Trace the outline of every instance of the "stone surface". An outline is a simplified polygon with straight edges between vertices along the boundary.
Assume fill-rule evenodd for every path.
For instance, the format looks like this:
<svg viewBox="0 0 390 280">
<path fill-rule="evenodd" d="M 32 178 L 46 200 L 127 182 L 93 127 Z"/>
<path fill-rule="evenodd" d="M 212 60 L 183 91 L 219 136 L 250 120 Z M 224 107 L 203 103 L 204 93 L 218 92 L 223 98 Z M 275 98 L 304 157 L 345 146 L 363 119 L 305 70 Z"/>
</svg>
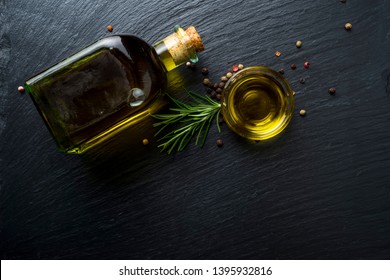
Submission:
<svg viewBox="0 0 390 280">
<path fill-rule="evenodd" d="M 1 218 L 0 231 L 0 253 L 2 259 L 390 259 L 390 23 L 390 2 L 383 0 L 339 2 L 318 0 L 236 1 L 142 1 L 74 0 L 54 1 L 0 0 L 0 191 Z M 207 66 L 215 82 L 234 64 L 265 65 L 275 69 L 286 68 L 284 76 L 290 81 L 295 92 L 296 107 L 292 122 L 283 134 L 274 139 L 261 143 L 247 141 L 235 135 L 223 125 L 221 136 L 213 127 L 203 150 L 193 144 L 184 152 L 170 156 L 158 152 L 150 120 L 112 141 L 91 155 L 72 156 L 59 153 L 31 100 L 26 94 L 20 94 L 16 89 L 28 78 L 100 38 L 112 34 L 134 34 L 152 43 L 171 33 L 176 23 L 184 26 L 195 25 L 203 39 L 206 49 L 200 56 L 201 63 L 195 72 L 184 67 L 169 74 L 170 92 L 179 97 L 184 96 L 183 87 L 196 91 L 203 91 L 201 68 Z M 304 60 L 312 62 L 310 69 L 290 70 L 290 64 L 303 65 Z M 306 118 L 299 118 L 300 107 L 311 112 Z M 344 22 L 351 22 L 355 28 L 348 32 L 344 30 Z M 219 149 L 214 143 L 219 136 L 223 139 L 224 147 Z M 334 97 L 327 93 L 332 85 L 338 89 Z M 294 45 L 298 39 L 305 43 L 299 50 Z M 146 147 L 142 145 L 143 138 L 148 138 L 151 144 Z M 115 30 L 110 33 L 105 29 L 110 23 Z M 303 77 L 307 81 L 303 86 L 298 81 Z M 275 58 L 276 49 L 284 55 Z"/>
</svg>

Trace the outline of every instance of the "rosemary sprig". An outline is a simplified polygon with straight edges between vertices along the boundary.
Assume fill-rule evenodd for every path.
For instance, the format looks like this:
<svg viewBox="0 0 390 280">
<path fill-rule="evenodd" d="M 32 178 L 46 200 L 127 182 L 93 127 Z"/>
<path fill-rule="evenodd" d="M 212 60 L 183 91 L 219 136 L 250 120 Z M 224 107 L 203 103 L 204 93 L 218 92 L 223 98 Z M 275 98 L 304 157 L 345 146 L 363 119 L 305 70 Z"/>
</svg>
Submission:
<svg viewBox="0 0 390 280">
<path fill-rule="evenodd" d="M 182 151 L 188 145 L 192 138 L 196 135 L 195 145 L 196 145 L 200 142 L 202 148 L 204 145 L 211 123 L 215 116 L 218 130 L 220 132 L 219 120 L 220 108 L 220 104 L 216 102 L 207 96 L 202 96 L 191 91 L 187 91 L 188 95 L 193 99 L 193 102 L 189 104 L 182 102 L 172 97 L 168 93 L 167 95 L 175 104 L 177 108 L 170 108 L 171 114 L 161 114 L 153 115 L 154 118 L 161 120 L 160 122 L 154 124 L 155 127 L 161 127 L 155 136 L 159 135 L 160 133 L 170 125 L 175 124 L 184 123 L 186 124 L 169 132 L 159 139 L 159 141 L 165 141 L 158 146 L 163 151 L 167 151 L 168 155 L 175 150 L 178 151 Z"/>
</svg>

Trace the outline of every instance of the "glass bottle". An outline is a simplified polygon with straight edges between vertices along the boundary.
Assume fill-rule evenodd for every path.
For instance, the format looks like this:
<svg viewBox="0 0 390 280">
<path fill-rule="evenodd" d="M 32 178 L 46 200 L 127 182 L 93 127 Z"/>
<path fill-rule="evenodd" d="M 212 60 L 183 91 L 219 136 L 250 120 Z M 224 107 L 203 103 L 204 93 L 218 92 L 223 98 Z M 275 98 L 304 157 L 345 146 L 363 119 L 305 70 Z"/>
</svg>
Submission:
<svg viewBox="0 0 390 280">
<path fill-rule="evenodd" d="M 187 61 L 197 62 L 198 58 L 196 53 L 204 49 L 201 39 L 193 25 L 185 30 L 176 25 L 174 33 L 151 46 L 144 41 L 134 36 L 128 35 L 116 35 L 107 37 L 98 41 L 28 80 L 25 85 L 35 105 L 45 122 L 60 150 L 69 153 L 81 153 L 112 136 L 121 130 L 130 126 L 144 117 L 155 112 L 159 106 L 156 101 L 160 93 L 167 85 L 166 73 Z"/>
</svg>

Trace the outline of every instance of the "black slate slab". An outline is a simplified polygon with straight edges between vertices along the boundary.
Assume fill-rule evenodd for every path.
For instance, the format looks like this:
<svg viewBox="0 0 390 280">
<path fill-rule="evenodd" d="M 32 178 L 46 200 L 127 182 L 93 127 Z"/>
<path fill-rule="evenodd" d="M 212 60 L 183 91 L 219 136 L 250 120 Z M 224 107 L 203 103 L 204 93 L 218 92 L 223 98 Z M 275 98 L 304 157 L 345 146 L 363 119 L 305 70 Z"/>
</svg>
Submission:
<svg viewBox="0 0 390 280">
<path fill-rule="evenodd" d="M 390 259 L 390 1 L 381 0 L 340 2 L 315 0 L 291 1 L 151 1 L 65 0 L 18 1 L 0 0 L 0 7 L 0 226 L 0 254 L 3 259 Z M 285 74 L 296 92 L 294 118 L 284 134 L 263 143 L 255 143 L 236 136 L 224 126 L 221 135 L 225 147 L 219 148 L 214 144 L 219 134 L 213 127 L 204 149 L 191 145 L 185 152 L 169 156 L 158 152 L 149 120 L 108 143 L 92 155 L 72 156 L 59 153 L 30 98 L 17 92 L 17 87 L 28 78 L 107 34 L 106 25 L 113 24 L 114 34 L 133 33 L 151 43 L 169 34 L 178 23 L 184 26 L 195 25 L 203 38 L 207 50 L 200 55 L 200 66 L 207 66 L 216 80 L 233 64 L 264 65 L 276 69 L 285 68 Z M 169 73 L 170 93 L 183 98 L 183 87 L 202 92 L 200 67 L 194 73 L 184 67 Z M 140 142 L 146 136 L 152 144 L 145 148 Z M 350 32 L 343 30 L 346 21 L 354 25 Z M 328 87 L 337 87 L 335 96 L 328 95 Z M 310 70 L 303 69 L 303 61 L 311 61 Z M 300 108 L 308 111 L 305 119 L 299 116 Z M 297 50 L 294 43 L 302 39 L 303 47 Z M 293 72 L 289 67 L 294 62 L 298 68 Z M 276 49 L 281 52 L 280 58 L 274 55 Z M 305 78 L 305 85 L 299 83 L 299 78 Z"/>
</svg>

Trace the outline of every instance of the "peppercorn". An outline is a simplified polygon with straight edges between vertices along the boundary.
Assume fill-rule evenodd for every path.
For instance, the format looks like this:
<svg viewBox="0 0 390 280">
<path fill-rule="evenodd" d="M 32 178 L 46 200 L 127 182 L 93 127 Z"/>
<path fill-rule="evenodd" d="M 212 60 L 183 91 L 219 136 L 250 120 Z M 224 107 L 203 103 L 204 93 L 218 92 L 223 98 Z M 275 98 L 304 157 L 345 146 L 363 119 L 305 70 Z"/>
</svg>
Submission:
<svg viewBox="0 0 390 280">
<path fill-rule="evenodd" d="M 149 140 L 146 138 L 142 140 L 143 145 L 145 145 L 145 146 L 149 144 Z"/>
<path fill-rule="evenodd" d="M 222 82 L 225 82 L 229 79 L 225 76 L 222 76 L 221 79 Z"/>
<path fill-rule="evenodd" d="M 281 56 L 281 53 L 278 51 L 276 51 L 275 54 L 278 58 L 279 57 Z"/>
<path fill-rule="evenodd" d="M 346 3 L 348 1 L 346 0 L 340 0 L 341 3 Z"/>
<path fill-rule="evenodd" d="M 304 78 L 300 78 L 299 82 L 302 84 L 306 83 L 305 82 L 305 79 Z"/>
<path fill-rule="evenodd" d="M 296 94 L 296 92 L 294 91 L 292 93 L 294 97 Z"/>
<path fill-rule="evenodd" d="M 214 91 L 213 90 L 210 96 L 212 99 L 216 99 L 217 97 L 217 93 Z"/>
<path fill-rule="evenodd" d="M 345 26 L 346 31 L 347 30 L 351 30 L 352 28 L 352 24 L 350 23 L 346 23 Z"/>
<path fill-rule="evenodd" d="M 108 25 L 107 28 L 108 31 L 111 32 L 113 31 L 113 26 L 112 25 Z"/>
<path fill-rule="evenodd" d="M 296 43 L 296 47 L 299 48 L 301 48 L 302 44 L 302 41 L 298 40 Z"/>
<path fill-rule="evenodd" d="M 220 138 L 216 140 L 216 143 L 218 147 L 222 147 L 223 145 L 223 143 L 222 138 L 221 140 Z"/>
<path fill-rule="evenodd" d="M 232 72 L 237 72 L 239 69 L 237 65 L 233 65 L 232 70 Z"/>
<path fill-rule="evenodd" d="M 186 61 L 186 66 L 190 69 L 195 69 L 196 68 L 196 64 L 189 61 L 187 63 Z"/>
<path fill-rule="evenodd" d="M 23 86 L 19 86 L 18 89 L 18 90 L 20 93 L 24 93 L 25 92 L 25 88 Z"/>
<path fill-rule="evenodd" d="M 304 68 L 308 69 L 310 67 L 310 63 L 306 61 L 305 63 L 304 61 Z"/>
<path fill-rule="evenodd" d="M 278 72 L 283 75 L 285 72 L 283 68 L 281 68 Z"/>
<path fill-rule="evenodd" d="M 245 67 L 244 66 L 243 64 L 238 64 L 238 69 L 241 70 Z"/>
<path fill-rule="evenodd" d="M 216 91 L 217 88 L 219 88 L 219 83 L 215 83 L 213 87 Z"/>
<path fill-rule="evenodd" d="M 230 72 L 229 71 L 226 75 L 226 76 L 228 79 L 232 77 L 233 74 Z"/>
<path fill-rule="evenodd" d="M 208 78 L 204 78 L 206 79 L 203 79 L 203 84 L 207 86 L 211 84 L 210 80 Z"/>
<path fill-rule="evenodd" d="M 218 94 L 222 93 L 222 89 L 220 88 L 218 88 L 214 91 Z"/>
<path fill-rule="evenodd" d="M 201 71 L 201 72 L 204 76 L 208 75 L 209 71 L 208 68 L 204 67 L 203 67 Z"/>
<path fill-rule="evenodd" d="M 223 89 L 225 85 L 225 83 L 224 82 L 220 82 L 218 86 L 219 88 Z"/>
<path fill-rule="evenodd" d="M 295 64 L 291 64 L 291 66 L 290 66 L 292 70 L 295 70 L 297 68 Z"/>
<path fill-rule="evenodd" d="M 300 115 L 300 116 L 304 117 L 306 115 L 306 111 L 307 110 L 301 109 L 299 113 Z"/>
<path fill-rule="evenodd" d="M 331 93 L 332 95 L 336 93 L 336 88 L 335 87 L 331 87 L 331 89 L 330 87 L 328 91 L 330 95 Z"/>
<path fill-rule="evenodd" d="M 222 94 L 218 93 L 217 95 L 216 93 L 216 98 L 219 102 L 221 100 Z"/>
</svg>

